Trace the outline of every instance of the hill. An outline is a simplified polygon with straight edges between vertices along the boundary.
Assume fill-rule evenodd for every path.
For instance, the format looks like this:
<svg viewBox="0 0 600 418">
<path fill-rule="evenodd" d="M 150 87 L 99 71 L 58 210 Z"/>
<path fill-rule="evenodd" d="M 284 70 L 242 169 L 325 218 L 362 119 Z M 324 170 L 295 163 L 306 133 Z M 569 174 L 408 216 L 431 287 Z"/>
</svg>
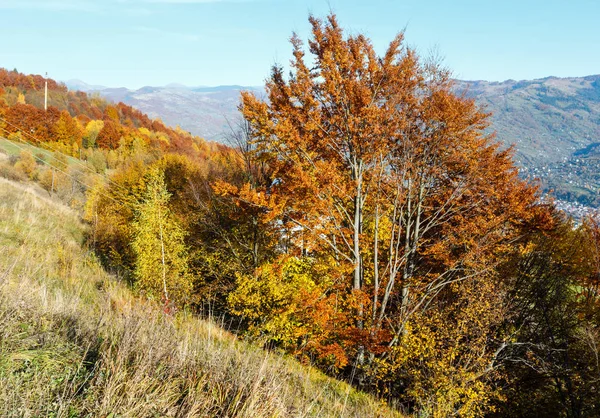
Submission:
<svg viewBox="0 0 600 418">
<path fill-rule="evenodd" d="M 493 82 L 480 81 L 458 82 L 458 87 L 487 108 L 493 114 L 491 130 L 495 131 L 499 140 L 506 144 L 514 144 L 516 152 L 515 158 L 524 176 L 541 178 L 545 191 L 553 190 L 556 197 L 564 201 L 599 208 L 600 174 L 597 169 L 600 140 L 600 75 L 579 78 L 564 78 L 550 77 L 538 80 Z"/>
<path fill-rule="evenodd" d="M 179 126 L 183 129 L 193 134 L 209 140 L 224 141 L 224 134 L 229 132 L 229 123 L 233 123 L 239 119 L 237 108 L 239 104 L 240 91 L 247 90 L 262 91 L 262 88 L 237 86 L 191 87 L 175 84 L 159 87 L 152 87 L 148 86 L 135 90 L 124 88 L 110 88 L 87 85 L 77 80 L 73 80 L 66 83 L 70 89 L 96 93 L 113 102 L 122 102 L 139 109 L 153 118 L 159 118 L 170 126 Z"/>
<path fill-rule="evenodd" d="M 491 130 L 496 132 L 498 140 L 507 145 L 514 145 L 516 152 L 515 159 L 521 168 L 523 176 L 541 179 L 545 192 L 552 190 L 562 206 L 571 211 L 579 210 L 578 206 L 599 207 L 600 203 L 599 197 L 600 177 L 595 168 L 600 150 L 600 75 L 586 77 L 562 78 L 550 77 L 538 80 L 522 81 L 509 80 L 502 82 L 474 81 L 457 81 L 457 89 L 474 98 L 493 113 Z M 89 91 L 94 91 L 114 102 L 122 101 L 139 109 L 153 117 L 159 117 L 171 125 L 178 125 L 196 135 L 215 140 L 222 141 L 229 129 L 227 121 L 235 121 L 238 117 L 239 90 L 246 89 L 262 92 L 262 88 L 233 86 L 203 87 L 187 87 L 179 85 L 162 87 L 147 87 L 137 90 L 84 87 Z M 80 88 L 76 83 L 69 87 Z"/>
<path fill-rule="evenodd" d="M 122 146 L 132 146 L 136 139 L 139 146 L 166 151 L 195 154 L 206 145 L 203 140 L 181 130 L 169 128 L 159 121 L 152 119 L 138 110 L 120 102 L 114 105 L 96 95 L 89 95 L 81 91 L 69 91 L 65 85 L 38 75 L 28 75 L 0 68 L 0 132 L 4 135 L 18 135 L 29 142 L 52 144 L 53 149 L 75 156 L 81 156 L 80 150 L 86 148 L 116 149 Z M 48 107 L 45 111 L 45 81 L 48 85 Z"/>
<path fill-rule="evenodd" d="M 600 224 L 591 217 L 578 225 L 539 199 L 536 187 L 520 179 L 511 157 L 484 130 L 489 119 L 472 100 L 458 96 L 446 74 L 417 59 L 396 37 L 381 60 L 366 37 L 345 36 L 333 13 L 325 20 L 312 18 L 314 67 L 293 38 L 295 65 L 288 81 L 277 67 L 271 73 L 269 101 L 242 92 L 247 131 L 240 133 L 240 146 L 209 149 L 205 142 L 151 119 L 125 104 L 109 105 L 98 96 L 69 92 L 61 84 L 52 89 L 54 103 L 47 111 L 29 103 L 40 98 L 39 77 L 10 73 L 0 100 L 0 128 L 9 132 L 9 143 L 0 142 L 11 155 L 0 164 L 0 175 L 39 186 L 39 191 L 9 182 L 17 191 L 0 194 L 3 264 L 0 321 L 0 404 L 10 415 L 57 416 L 371 416 L 392 414 L 382 402 L 417 416 L 586 416 L 597 409 L 598 308 Z M 307 364 L 381 398 L 380 403 L 298 364 Z M 217 312 L 236 331 L 236 337 L 217 328 L 211 318 Z M 34 140 L 21 150 L 24 135 Z M 70 104 L 78 98 L 82 114 Z M 60 145 L 72 159 L 54 150 Z M 595 154 L 594 145 L 579 153 Z"/>
<path fill-rule="evenodd" d="M 129 289 L 103 270 L 85 244 L 87 229 L 74 211 L 57 201 L 44 196 L 35 187 L 0 179 L 0 326 L 0 416 L 136 416 L 290 417 L 295 416 L 335 417 L 398 416 L 378 402 L 319 372 L 289 359 L 241 342 L 215 324 L 197 319 L 184 312 L 166 316 L 156 304 L 134 296 Z"/>
</svg>

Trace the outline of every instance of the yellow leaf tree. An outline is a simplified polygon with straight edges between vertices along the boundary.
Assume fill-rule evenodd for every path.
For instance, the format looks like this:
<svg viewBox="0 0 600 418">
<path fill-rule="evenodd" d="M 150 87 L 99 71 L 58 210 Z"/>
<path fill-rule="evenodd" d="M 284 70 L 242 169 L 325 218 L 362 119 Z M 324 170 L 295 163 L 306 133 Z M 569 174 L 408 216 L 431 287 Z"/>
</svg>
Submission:
<svg viewBox="0 0 600 418">
<path fill-rule="evenodd" d="M 134 235 L 132 246 L 136 258 L 134 273 L 137 286 L 151 297 L 161 299 L 165 304 L 171 301 L 181 304 L 185 303 L 190 294 L 191 288 L 191 277 L 188 272 L 188 260 L 187 251 L 184 241 L 185 234 L 169 208 L 170 195 L 165 186 L 164 173 L 157 168 L 153 168 L 148 173 L 147 187 L 144 199 L 138 206 L 136 217 L 133 225 Z"/>
</svg>

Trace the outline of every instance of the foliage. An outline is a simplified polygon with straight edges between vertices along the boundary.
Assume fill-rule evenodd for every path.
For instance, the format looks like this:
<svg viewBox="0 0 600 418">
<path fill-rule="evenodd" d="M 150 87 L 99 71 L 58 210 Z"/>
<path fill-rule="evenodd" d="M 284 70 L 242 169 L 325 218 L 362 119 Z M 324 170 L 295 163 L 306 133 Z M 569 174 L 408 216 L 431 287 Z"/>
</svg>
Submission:
<svg viewBox="0 0 600 418">
<path fill-rule="evenodd" d="M 278 347 L 292 353 L 305 361 L 312 359 L 314 363 L 330 371 L 338 371 L 349 363 L 344 351 L 343 326 L 349 321 L 342 309 L 336 309 L 331 302 L 337 295 L 327 295 L 327 285 L 331 285 L 331 280 L 326 278 L 331 274 L 324 265 L 309 259 L 291 256 L 281 256 L 276 260 L 261 267 L 252 275 L 237 274 L 236 287 L 228 296 L 228 302 L 232 314 L 241 316 L 250 322 L 249 333 L 270 346 Z M 332 322 L 338 325 L 332 327 Z"/>
<path fill-rule="evenodd" d="M 0 416 L 42 416 L 47 417 L 118 416 L 287 417 L 396 417 L 400 415 L 372 398 L 291 359 L 261 350 L 236 338 L 213 322 L 201 320 L 186 312 L 166 316 L 157 304 L 135 296 L 124 284 L 103 270 L 84 242 L 88 227 L 80 222 L 77 213 L 63 205 L 39 195 L 34 187 L 0 180 L 0 341 Z"/>
<path fill-rule="evenodd" d="M 96 141 L 98 136 L 100 132 L 104 126 L 104 122 L 101 120 L 92 120 L 87 123 L 85 128 L 84 137 L 83 135 L 84 146 L 92 148 L 96 146 Z"/>
<path fill-rule="evenodd" d="M 403 34 L 398 35 L 381 58 L 376 55 L 370 41 L 362 35 L 345 36 L 333 14 L 324 22 L 311 16 L 312 36 L 308 46 L 315 64 L 308 65 L 300 38 L 293 36 L 292 72 L 286 81 L 282 68 L 275 66 L 267 83 L 268 102 L 244 92 L 242 110 L 256 148 L 252 156 L 272 168 L 269 186 L 255 187 L 255 194 L 268 193 L 270 205 L 255 203 L 284 225 L 294 225 L 291 252 L 301 254 L 309 260 L 327 255 L 332 264 L 334 286 L 313 278 L 325 294 L 336 292 L 336 298 L 329 301 L 350 320 L 341 323 L 342 332 L 337 331 L 340 361 L 358 368 L 357 383 L 363 385 L 382 385 L 394 389 L 385 395 L 398 398 L 415 408 L 429 393 L 441 414 L 477 415 L 485 411 L 489 400 L 498 395 L 489 381 L 490 365 L 500 341 L 493 338 L 502 321 L 502 283 L 496 269 L 510 254 L 510 242 L 520 235 L 522 226 L 535 215 L 535 189 L 519 180 L 508 151 L 502 151 L 485 132 L 488 117 L 469 99 L 455 95 L 449 73 L 434 63 L 421 60 L 414 51 L 403 45 Z M 431 354 L 417 359 L 403 354 L 411 343 L 408 327 L 430 337 Z M 337 314 L 328 319 L 337 322 Z"/>
<path fill-rule="evenodd" d="M 21 151 L 19 158 L 19 161 L 15 164 L 15 168 L 20 171 L 26 176 L 32 179 L 37 175 L 37 165 L 35 159 L 32 154 L 28 151 Z"/>
<path fill-rule="evenodd" d="M 114 149 L 118 147 L 121 135 L 118 125 L 114 121 L 110 120 L 105 120 L 102 128 L 97 135 L 96 142 L 98 146 L 103 148 Z"/>
<path fill-rule="evenodd" d="M 570 417 L 595 415 L 600 401 L 597 385 L 599 374 L 597 363 L 599 335 L 596 331 L 600 317 L 598 287 L 599 259 L 598 220 L 591 218 L 577 226 L 559 214 L 555 214 L 555 225 L 551 229 L 535 232 L 527 242 L 507 273 L 512 276 L 512 289 L 508 300 L 511 316 L 506 329 L 511 338 L 506 343 L 502 356 L 505 363 L 507 392 L 506 402 L 499 404 L 499 416 L 517 415 L 530 417 L 548 415 Z"/>
<path fill-rule="evenodd" d="M 54 140 L 67 145 L 75 144 L 80 148 L 82 144 L 83 133 L 76 119 L 72 118 L 67 111 L 62 111 L 60 117 L 54 127 Z"/>
<path fill-rule="evenodd" d="M 191 291 L 191 278 L 188 273 L 187 250 L 184 243 L 184 232 L 174 217 L 169 207 L 170 194 L 167 192 L 163 173 L 157 169 L 153 169 L 147 174 L 146 190 L 143 201 L 136 207 L 136 216 L 132 226 L 134 237 L 132 244 L 136 259 L 134 273 L 136 280 L 136 286 L 147 293 L 150 297 L 159 298 L 167 304 L 170 300 L 180 303 L 185 302 Z"/>
<path fill-rule="evenodd" d="M 91 243 L 106 264 L 130 280 L 136 259 L 131 246 L 134 234 L 132 227 L 137 202 L 142 201 L 146 186 L 144 177 L 146 169 L 141 162 L 133 162 L 114 173 L 109 184 L 97 178 L 88 191 L 83 218 L 92 225 Z"/>
<path fill-rule="evenodd" d="M 202 146 L 197 145 L 202 141 L 181 130 L 168 128 L 161 122 L 151 119 L 139 111 L 124 104 L 110 105 L 100 97 L 90 96 L 83 92 L 71 92 L 63 85 L 36 75 L 25 75 L 17 72 L 0 69 L 0 115 L 8 121 L 1 126 L 10 133 L 23 132 L 24 138 L 27 142 L 63 144 L 70 146 L 68 153 L 76 157 L 82 147 L 103 147 L 117 150 L 121 137 L 144 129 L 162 140 L 163 151 L 179 152 L 197 154 Z M 48 110 L 44 111 L 44 84 L 48 80 L 49 98 Z M 72 144 L 77 144 L 76 150 Z"/>
<path fill-rule="evenodd" d="M 36 156 L 52 168 L 39 167 L 29 151 L 2 164 L 2 172 L 15 179 L 34 179 L 53 196 L 84 212 L 89 242 L 104 265 L 146 295 L 139 302 L 149 307 L 162 300 L 165 316 L 156 321 L 167 334 L 181 313 L 173 311 L 171 301 L 196 315 L 219 316 L 238 327 L 238 333 L 269 348 L 283 351 L 372 393 L 415 416 L 590 416 L 597 410 L 598 401 L 600 231 L 597 217 L 576 225 L 539 200 L 536 187 L 520 180 L 510 150 L 503 150 L 487 132 L 490 117 L 466 96 L 457 95 L 450 73 L 406 46 L 400 33 L 379 57 L 365 35 L 346 35 L 332 14 L 324 21 L 311 16 L 312 34 L 307 50 L 294 34 L 292 70 L 288 78 L 278 65 L 272 71 L 265 100 L 243 92 L 241 109 L 244 120 L 231 131 L 232 148 L 199 140 L 178 129 L 171 129 L 129 107 L 53 86 L 48 112 L 39 108 L 39 79 L 0 71 L 0 112 L 12 140 L 39 141 Z M 149 380 L 169 394 L 196 393 L 187 383 L 167 384 L 164 379 L 197 383 L 193 374 L 173 372 L 164 362 L 150 359 L 131 373 L 158 369 Z M 185 343 L 149 339 L 155 327 L 139 338 L 158 343 L 165 358 L 196 351 Z M 58 245 L 59 275 L 67 275 L 74 263 Z M 167 402 L 155 414 L 171 413 L 190 400 Z M 205 411 L 207 415 L 237 415 L 235 408 Z M 111 352 L 121 337 L 93 347 Z M 231 396 L 254 396 L 256 392 L 236 388 Z M 137 345 L 131 356 L 151 356 Z M 104 387 L 96 373 L 89 383 Z M 127 381 L 115 380 L 116 387 L 127 387 Z M 89 412 L 88 398 L 78 406 Z M 65 347 L 65 360 L 74 351 Z M 50 377 L 61 368 L 48 368 Z"/>
</svg>

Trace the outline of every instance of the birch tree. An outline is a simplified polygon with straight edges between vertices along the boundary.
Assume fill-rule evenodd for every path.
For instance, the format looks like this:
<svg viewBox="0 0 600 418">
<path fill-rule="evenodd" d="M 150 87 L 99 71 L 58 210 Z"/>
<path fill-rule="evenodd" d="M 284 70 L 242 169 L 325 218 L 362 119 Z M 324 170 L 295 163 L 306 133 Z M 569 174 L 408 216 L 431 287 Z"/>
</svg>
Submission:
<svg viewBox="0 0 600 418">
<path fill-rule="evenodd" d="M 187 250 L 184 243 L 185 233 L 169 209 L 169 203 L 170 195 L 165 187 L 164 173 L 157 168 L 152 168 L 147 175 L 147 187 L 144 199 L 137 207 L 136 218 L 133 224 L 134 236 L 132 247 L 136 257 L 134 273 L 136 281 L 136 285 L 150 296 L 160 300 L 165 304 L 171 301 L 183 303 L 189 298 L 191 290 L 191 277 L 188 273 Z"/>
</svg>

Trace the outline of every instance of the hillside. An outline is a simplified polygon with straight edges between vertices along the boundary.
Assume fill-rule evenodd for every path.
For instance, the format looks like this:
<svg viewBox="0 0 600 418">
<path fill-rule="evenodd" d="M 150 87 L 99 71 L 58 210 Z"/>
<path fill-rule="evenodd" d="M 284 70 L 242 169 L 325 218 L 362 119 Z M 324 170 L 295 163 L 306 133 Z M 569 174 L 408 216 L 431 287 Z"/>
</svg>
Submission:
<svg viewBox="0 0 600 418">
<path fill-rule="evenodd" d="M 560 78 L 552 77 L 529 81 L 508 81 L 497 83 L 483 81 L 459 82 L 459 87 L 493 113 L 491 130 L 496 132 L 499 140 L 506 144 L 515 144 L 516 160 L 521 167 L 524 176 L 541 178 L 546 191 L 553 190 L 558 199 L 599 208 L 600 174 L 597 167 L 600 138 L 600 75 L 577 78 Z"/>
<path fill-rule="evenodd" d="M 78 80 L 72 80 L 65 83 L 70 89 L 94 93 L 98 93 L 103 97 L 116 103 L 122 102 L 139 109 L 153 118 L 159 118 L 170 126 L 179 126 L 183 129 L 208 140 L 224 142 L 224 134 L 229 132 L 228 122 L 235 123 L 239 118 L 238 109 L 240 90 L 251 90 L 260 92 L 263 88 L 237 86 L 191 87 L 175 84 L 159 87 L 145 87 L 135 90 L 124 88 L 112 88 L 88 85 Z"/>
<path fill-rule="evenodd" d="M 523 135 L 516 137 L 521 173 L 510 150 L 495 139 L 489 114 L 470 95 L 497 95 L 506 99 L 504 130 L 555 113 L 562 109 L 565 120 L 584 105 L 561 105 L 581 95 L 593 101 L 596 79 L 570 89 L 523 83 L 482 83 L 478 88 L 452 80 L 448 72 L 419 57 L 398 34 L 380 58 L 368 37 L 345 31 L 333 12 L 325 18 L 309 17 L 311 34 L 307 43 L 294 36 L 290 74 L 274 65 L 266 82 L 269 96 L 241 91 L 243 120 L 230 135 L 236 147 L 206 141 L 180 128 L 170 128 L 124 102 L 128 90 L 116 89 L 117 105 L 96 93 L 72 92 L 63 83 L 50 83 L 50 107 L 40 105 L 47 79 L 0 69 L 0 147 L 7 155 L 0 161 L 0 292 L 0 416 L 195 416 L 218 417 L 399 416 L 432 417 L 593 416 L 600 402 L 597 378 L 600 372 L 600 218 L 592 216 L 572 219 L 541 195 L 536 184 L 519 177 L 540 171 L 546 175 L 546 191 L 559 174 L 546 166 L 574 158 L 590 163 L 586 185 L 567 179 L 562 191 L 571 201 L 593 205 L 596 147 L 592 135 L 540 145 Z M 180 104 L 174 92 L 189 91 L 210 96 L 242 89 L 237 86 L 197 89 L 172 84 L 158 91 L 146 86 L 138 94 L 165 94 Z M 541 117 L 516 103 L 539 101 L 542 90 L 547 92 Z M 588 104 L 581 120 L 593 119 L 597 108 Z M 570 175 L 583 175 L 565 164 Z M 570 127 L 565 122 L 551 131 Z"/>
<path fill-rule="evenodd" d="M 129 289 L 103 270 L 85 244 L 87 229 L 75 212 L 55 200 L 43 196 L 38 188 L 0 179 L 0 416 L 44 416 L 65 417 L 88 416 L 166 416 L 289 417 L 293 416 L 338 417 L 397 416 L 373 399 L 294 361 L 241 342 L 215 324 L 196 319 L 184 312 L 166 316 L 155 304 L 133 296 Z"/>
<path fill-rule="evenodd" d="M 514 144 L 516 151 L 515 161 L 521 166 L 523 177 L 541 178 L 545 192 L 553 190 L 557 197 L 568 204 L 566 208 L 572 211 L 579 210 L 574 204 L 596 207 L 600 205 L 598 190 L 600 186 L 600 176 L 596 170 L 600 141 L 600 75 L 577 78 L 549 78 L 527 81 L 508 80 L 503 82 L 471 81 L 458 81 L 458 91 L 464 91 L 493 113 L 491 131 L 495 131 L 498 139 L 505 144 Z M 69 87 L 100 93 L 103 97 L 116 102 L 122 101 L 139 109 L 153 117 L 159 117 L 170 125 L 178 125 L 196 135 L 215 140 L 222 141 L 229 128 L 227 121 L 237 121 L 240 86 L 222 86 L 211 88 L 197 88 L 174 85 L 162 87 L 147 87 L 137 90 L 101 88 L 74 81 Z M 260 93 L 262 89 L 246 88 Z"/>
<path fill-rule="evenodd" d="M 81 91 L 69 91 L 65 85 L 38 75 L 29 75 L 0 68 L 0 133 L 7 136 L 16 135 L 15 139 L 38 143 L 46 143 L 46 147 L 74 156 L 82 157 L 80 150 L 87 148 L 115 149 L 121 147 L 138 147 L 198 155 L 201 148 L 205 148 L 207 144 L 201 139 L 181 130 L 169 128 L 159 121 L 152 119 L 138 110 L 120 102 L 114 105 L 97 95 L 89 95 Z M 47 110 L 45 110 L 45 81 L 48 85 Z"/>
</svg>

